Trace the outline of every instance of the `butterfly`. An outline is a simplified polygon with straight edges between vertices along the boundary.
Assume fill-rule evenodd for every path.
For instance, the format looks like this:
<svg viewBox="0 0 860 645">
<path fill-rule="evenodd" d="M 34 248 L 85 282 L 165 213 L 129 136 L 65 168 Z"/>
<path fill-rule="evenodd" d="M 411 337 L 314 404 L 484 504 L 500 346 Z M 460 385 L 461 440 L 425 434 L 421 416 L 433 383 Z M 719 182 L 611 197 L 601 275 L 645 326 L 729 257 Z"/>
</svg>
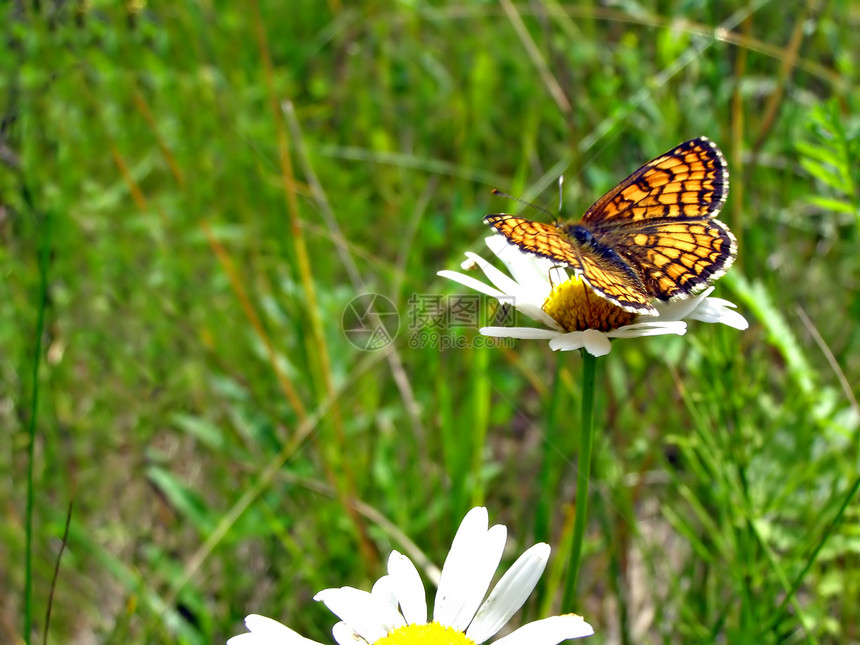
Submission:
<svg viewBox="0 0 860 645">
<path fill-rule="evenodd" d="M 657 315 L 652 299 L 665 301 L 689 296 L 724 274 L 736 259 L 737 241 L 727 226 L 716 218 L 728 195 L 728 170 L 724 156 L 716 145 L 704 136 L 684 142 L 646 163 L 592 205 L 578 222 L 542 223 L 507 214 L 488 214 L 483 220 L 521 250 L 572 268 L 599 295 L 626 311 L 642 315 Z"/>
</svg>

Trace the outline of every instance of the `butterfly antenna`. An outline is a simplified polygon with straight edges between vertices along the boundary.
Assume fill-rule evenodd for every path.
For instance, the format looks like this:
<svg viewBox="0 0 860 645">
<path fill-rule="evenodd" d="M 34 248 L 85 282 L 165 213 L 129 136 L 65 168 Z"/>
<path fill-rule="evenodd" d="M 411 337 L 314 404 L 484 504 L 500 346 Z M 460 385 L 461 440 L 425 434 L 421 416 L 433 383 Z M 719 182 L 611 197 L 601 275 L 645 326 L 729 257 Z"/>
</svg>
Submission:
<svg viewBox="0 0 860 645">
<path fill-rule="evenodd" d="M 562 210 L 563 194 L 563 175 L 560 175 L 558 180 L 559 192 L 559 203 L 558 210 L 559 214 L 557 219 L 556 217 L 557 222 L 561 217 Z"/>
<path fill-rule="evenodd" d="M 542 212 L 556 219 L 554 215 L 549 210 L 530 202 L 494 188 L 491 192 L 495 195 L 515 201 L 531 208 Z"/>
</svg>

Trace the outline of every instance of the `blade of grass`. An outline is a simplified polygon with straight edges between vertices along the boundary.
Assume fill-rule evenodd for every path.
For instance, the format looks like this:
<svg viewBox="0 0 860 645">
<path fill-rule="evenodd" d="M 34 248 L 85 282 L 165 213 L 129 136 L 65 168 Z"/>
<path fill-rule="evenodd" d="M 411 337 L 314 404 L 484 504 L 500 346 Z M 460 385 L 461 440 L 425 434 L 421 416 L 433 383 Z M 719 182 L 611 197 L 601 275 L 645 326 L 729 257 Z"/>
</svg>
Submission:
<svg viewBox="0 0 860 645">
<path fill-rule="evenodd" d="M 51 262 L 51 239 L 52 217 L 50 213 L 39 213 L 34 203 L 32 194 L 25 182 L 22 186 L 22 198 L 29 208 L 37 229 L 37 257 L 39 276 L 39 290 L 37 298 L 36 320 L 34 328 L 34 348 L 31 371 L 32 387 L 27 434 L 28 439 L 27 452 L 27 484 L 25 544 L 25 556 L 24 560 L 25 574 L 24 609 L 24 638 L 26 643 L 30 644 L 32 635 L 33 589 L 32 566 L 34 536 L 33 529 L 34 503 L 34 469 L 36 430 L 40 389 L 39 378 L 42 359 L 42 343 L 45 330 L 45 321 L 48 304 L 48 293 L 49 269 Z"/>
<path fill-rule="evenodd" d="M 838 380 L 845 396 L 852 408 L 857 418 L 860 418 L 860 405 L 844 372 L 839 363 L 820 333 L 802 307 L 799 304 L 795 309 L 802 322 L 820 349 Z"/>
<path fill-rule="evenodd" d="M 308 355 L 316 357 L 318 364 L 313 372 L 316 380 L 322 379 L 322 389 L 330 399 L 334 394 L 331 362 L 320 315 L 310 262 L 301 224 L 287 133 L 281 115 L 274 82 L 274 72 L 263 20 L 258 1 L 254 0 L 251 4 L 256 34 L 264 71 L 264 76 L 276 132 L 282 180 L 291 226 L 291 236 L 307 305 L 306 309 L 312 332 L 308 341 L 310 345 Z M 378 556 L 368 535 L 366 526 L 351 504 L 346 501 L 355 497 L 355 481 L 352 467 L 348 460 L 341 460 L 340 455 L 348 454 L 342 421 L 338 414 L 333 420 L 336 446 L 326 441 L 322 452 L 327 462 L 326 467 L 339 484 L 338 489 L 341 494 L 341 504 L 355 527 L 364 563 L 371 568 L 377 563 Z"/>
<path fill-rule="evenodd" d="M 325 191 L 311 163 L 304 137 L 292 103 L 286 100 L 282 105 L 282 110 L 290 128 L 298 157 L 313 197 L 319 208 L 343 265 L 346 269 L 357 293 L 367 293 L 367 287 L 353 258 L 348 244 L 338 223 Z M 419 449 L 425 455 L 427 450 L 426 433 L 420 418 L 419 409 L 412 385 L 403 364 L 399 351 L 392 344 L 391 351 L 386 353 L 393 377 L 399 389 L 412 425 L 413 432 L 418 439 Z M 381 324 L 375 312 L 369 311 L 374 319 L 372 324 L 377 327 Z M 398 299 L 399 287 L 395 287 L 391 297 Z M 429 201 L 429 192 L 436 183 L 432 180 L 428 186 L 427 200 Z M 404 244 L 404 251 L 410 245 Z"/>
<path fill-rule="evenodd" d="M 243 513 L 257 497 L 261 495 L 282 469 L 288 463 L 307 447 L 306 439 L 313 433 L 318 435 L 324 431 L 327 426 L 334 422 L 331 417 L 326 424 L 321 423 L 350 385 L 360 376 L 383 359 L 385 350 L 373 353 L 365 354 L 363 358 L 349 374 L 349 378 L 330 396 L 325 399 L 309 414 L 303 419 L 281 451 L 260 470 L 253 484 L 245 488 L 241 496 L 223 516 L 206 540 L 187 561 L 183 575 L 176 580 L 167 595 L 167 605 L 172 605 L 181 591 Z M 340 416 L 340 409 L 346 409 L 352 401 L 358 398 L 360 391 L 349 397 L 333 415 L 334 420 Z M 334 491 L 339 489 L 333 485 Z"/>
<path fill-rule="evenodd" d="M 780 605 L 774 613 L 771 621 L 764 626 L 760 632 L 761 636 L 771 631 L 783 616 L 786 608 L 790 602 L 794 602 L 797 591 L 829 538 L 833 533 L 840 523 L 850 503 L 860 488 L 860 476 L 854 480 L 835 515 L 822 532 L 818 540 L 804 566 L 795 578 L 787 592 L 785 597 Z"/>
<path fill-rule="evenodd" d="M 483 504 L 485 500 L 485 493 L 482 476 L 485 463 L 485 446 L 489 423 L 490 385 L 491 378 L 488 374 L 491 349 L 478 347 L 472 350 L 473 367 L 470 371 L 472 420 L 470 425 L 473 433 L 473 447 L 471 467 L 471 506 L 477 506 Z"/>
<path fill-rule="evenodd" d="M 536 68 L 541 79 L 560 110 L 564 114 L 570 114 L 572 108 L 570 102 L 562 89 L 550 71 L 546 61 L 528 31 L 521 17 L 510 0 L 501 0 L 502 7 L 530 59 Z"/>
<path fill-rule="evenodd" d="M 732 168 L 730 180 L 732 196 L 731 224 L 737 241 L 738 248 L 744 248 L 743 239 L 744 228 L 743 223 L 743 215 L 745 191 L 745 176 L 743 171 L 744 119 L 743 98 L 741 87 L 745 76 L 749 49 L 741 47 L 738 51 L 734 73 L 734 88 L 732 94 L 731 148 L 732 152 Z M 749 37 L 752 29 L 752 16 L 748 16 L 741 22 L 741 28 L 745 37 Z M 738 259 L 735 270 L 741 269 L 743 258 L 742 254 Z"/>
<path fill-rule="evenodd" d="M 307 411 L 291 381 L 284 372 L 276 358 L 275 348 L 247 294 L 229 255 L 213 233 L 208 223 L 204 221 L 201 225 L 211 247 L 228 277 L 232 288 L 241 305 L 246 317 L 265 346 L 269 358 L 269 362 L 274 370 L 281 388 L 299 419 L 304 420 L 307 415 Z"/>
<path fill-rule="evenodd" d="M 768 99 L 762 118 L 757 127 L 758 135 L 752 147 L 752 154 L 753 158 L 757 157 L 773 128 L 791 75 L 794 69 L 805 34 L 805 30 L 807 14 L 812 10 L 811 3 L 807 2 L 802 5 L 794 20 L 794 28 L 784 52 L 775 90 Z"/>
<path fill-rule="evenodd" d="M 44 629 L 43 636 L 43 645 L 47 645 L 48 641 L 48 636 L 51 620 L 51 614 L 53 605 L 54 591 L 57 586 L 57 582 L 59 574 L 61 561 L 67 545 L 74 503 L 74 499 L 72 499 L 69 504 L 67 511 L 63 535 L 60 541 L 60 547 L 56 557 L 53 575 L 50 587 L 51 591 L 46 608 Z"/>
</svg>

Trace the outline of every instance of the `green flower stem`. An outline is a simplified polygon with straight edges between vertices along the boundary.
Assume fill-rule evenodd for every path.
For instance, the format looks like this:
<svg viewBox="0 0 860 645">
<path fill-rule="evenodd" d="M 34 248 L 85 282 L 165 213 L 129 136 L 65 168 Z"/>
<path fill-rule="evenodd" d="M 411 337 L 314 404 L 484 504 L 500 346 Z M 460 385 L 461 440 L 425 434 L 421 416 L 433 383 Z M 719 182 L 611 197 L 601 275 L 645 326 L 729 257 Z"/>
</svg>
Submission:
<svg viewBox="0 0 860 645">
<path fill-rule="evenodd" d="M 562 606 L 564 612 L 573 613 L 574 599 L 586 527 L 587 507 L 593 438 L 593 415 L 595 391 L 596 358 L 582 348 L 581 353 L 583 360 L 583 380 L 579 454 L 574 523 L 569 559 L 568 573 L 565 584 Z"/>
</svg>

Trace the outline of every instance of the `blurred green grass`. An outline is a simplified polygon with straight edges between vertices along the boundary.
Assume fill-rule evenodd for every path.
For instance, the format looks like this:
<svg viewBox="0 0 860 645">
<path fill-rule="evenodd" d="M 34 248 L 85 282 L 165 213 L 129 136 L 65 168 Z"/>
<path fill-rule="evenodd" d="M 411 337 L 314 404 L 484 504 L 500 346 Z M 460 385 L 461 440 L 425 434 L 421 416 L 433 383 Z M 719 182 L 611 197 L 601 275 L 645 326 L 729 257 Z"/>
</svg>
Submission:
<svg viewBox="0 0 860 645">
<path fill-rule="evenodd" d="M 733 185 L 723 216 L 741 242 L 738 262 L 716 292 L 737 303 L 753 325 L 744 333 L 693 323 L 686 337 L 617 343 L 598 371 L 595 456 L 585 563 L 579 578 L 578 609 L 596 628 L 595 642 L 860 643 L 860 514 L 854 501 L 840 514 L 860 465 L 856 385 L 860 380 L 858 92 L 856 3 L 697 2 L 625 3 L 331 3 L 221 3 L 8 3 L 1 7 L 6 43 L 0 55 L 0 226 L 3 272 L 0 323 L 3 427 L 0 635 L 5 643 L 23 638 L 28 426 L 35 424 L 32 639 L 41 638 L 48 599 L 53 596 L 50 642 L 219 642 L 242 630 L 241 619 L 251 611 L 278 618 L 309 637 L 328 643 L 334 618 L 310 598 L 321 588 L 348 584 L 368 588 L 392 548 L 406 549 L 394 526 L 439 565 L 468 506 L 483 502 L 520 547 L 545 539 L 555 548 L 550 572 L 525 618 L 558 610 L 574 489 L 580 360 L 522 340 L 513 349 L 412 347 L 407 322 L 411 295 L 460 293 L 434 275 L 483 245 L 482 214 L 514 208 L 489 193 L 494 186 L 554 208 L 556 177 L 564 172 L 566 210 L 572 218 L 646 159 L 702 133 L 719 143 L 729 161 Z M 340 329 L 344 307 L 360 293 L 381 293 L 397 304 L 401 331 L 388 351 L 360 352 Z M 56 587 L 50 584 L 70 500 L 74 513 Z M 35 356 L 41 289 L 46 289 L 41 353 Z"/>
</svg>

